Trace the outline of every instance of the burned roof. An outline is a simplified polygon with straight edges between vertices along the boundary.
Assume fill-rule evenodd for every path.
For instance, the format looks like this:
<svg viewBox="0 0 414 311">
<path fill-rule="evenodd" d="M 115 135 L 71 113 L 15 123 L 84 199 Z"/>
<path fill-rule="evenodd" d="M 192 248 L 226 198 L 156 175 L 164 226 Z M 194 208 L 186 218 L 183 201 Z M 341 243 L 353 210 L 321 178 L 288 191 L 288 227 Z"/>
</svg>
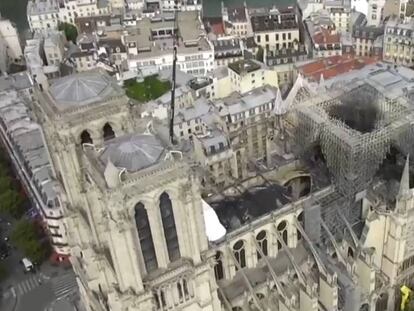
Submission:
<svg viewBox="0 0 414 311">
<path fill-rule="evenodd" d="M 242 193 L 240 196 L 229 198 L 219 202 L 211 203 L 212 206 L 224 227 L 229 230 L 234 230 L 248 222 L 252 219 L 259 217 L 279 208 L 290 202 L 289 193 L 285 187 L 276 184 L 272 184 L 268 186 L 259 186 L 251 188 Z"/>
</svg>

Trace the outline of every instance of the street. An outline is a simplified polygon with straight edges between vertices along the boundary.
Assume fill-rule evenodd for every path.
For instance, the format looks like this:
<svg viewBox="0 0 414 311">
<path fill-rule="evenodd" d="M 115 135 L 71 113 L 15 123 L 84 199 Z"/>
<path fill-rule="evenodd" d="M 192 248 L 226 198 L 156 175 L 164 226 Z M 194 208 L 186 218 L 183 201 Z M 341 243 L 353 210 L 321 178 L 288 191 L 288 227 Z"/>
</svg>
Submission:
<svg viewBox="0 0 414 311">
<path fill-rule="evenodd" d="M 0 305 L 2 311 L 12 310 L 15 311 L 45 311 L 53 302 L 68 298 L 72 299 L 76 296 L 78 291 L 75 276 L 72 270 L 64 270 L 60 268 L 54 268 L 46 272 L 40 272 L 31 275 L 27 275 L 23 278 L 19 278 L 18 280 L 12 280 L 8 288 L 3 291 L 3 298 Z"/>
<path fill-rule="evenodd" d="M 59 266 L 54 266 L 47 261 L 40 266 L 33 272 L 25 272 L 23 266 L 19 261 L 25 256 L 17 249 L 11 247 L 7 258 L 1 261 L 5 265 L 9 275 L 7 279 L 0 283 L 0 310 L 5 311 L 55 311 L 58 306 L 56 302 L 68 300 L 72 309 L 67 310 L 75 310 L 73 302 L 77 300 L 78 296 L 78 289 L 74 271 L 69 267 L 64 268 Z M 8 237 L 13 226 L 12 220 L 5 220 L 3 216 L 0 225 L 0 241 L 4 243 L 6 237 Z"/>
</svg>

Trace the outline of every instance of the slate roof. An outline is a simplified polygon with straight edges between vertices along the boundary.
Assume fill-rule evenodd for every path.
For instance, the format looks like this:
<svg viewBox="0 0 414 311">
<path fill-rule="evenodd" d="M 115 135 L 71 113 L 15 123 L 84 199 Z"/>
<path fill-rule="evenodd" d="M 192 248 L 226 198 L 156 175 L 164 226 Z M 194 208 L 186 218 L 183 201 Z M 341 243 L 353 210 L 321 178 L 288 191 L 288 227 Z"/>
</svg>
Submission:
<svg viewBox="0 0 414 311">
<path fill-rule="evenodd" d="M 60 78 L 53 82 L 50 88 L 50 93 L 60 108 L 69 108 L 72 106 L 76 106 L 85 105 L 94 102 L 101 101 L 113 95 L 119 95 L 122 90 L 111 78 L 108 74 L 100 70 L 92 70 Z"/>
<path fill-rule="evenodd" d="M 106 163 L 109 159 L 116 167 L 125 169 L 130 172 L 135 172 L 153 165 L 159 161 L 164 152 L 165 148 L 161 143 L 154 135 L 146 134 L 139 135 L 130 135 L 117 138 L 110 140 L 100 158 Z"/>
<path fill-rule="evenodd" d="M 290 29 L 296 29 L 298 26 L 294 9 L 288 9 L 283 10 L 279 10 L 279 14 L 271 13 L 269 16 L 269 13 L 262 15 L 256 15 L 252 16 L 251 21 L 253 29 L 253 32 L 265 32 L 277 30 Z"/>
</svg>

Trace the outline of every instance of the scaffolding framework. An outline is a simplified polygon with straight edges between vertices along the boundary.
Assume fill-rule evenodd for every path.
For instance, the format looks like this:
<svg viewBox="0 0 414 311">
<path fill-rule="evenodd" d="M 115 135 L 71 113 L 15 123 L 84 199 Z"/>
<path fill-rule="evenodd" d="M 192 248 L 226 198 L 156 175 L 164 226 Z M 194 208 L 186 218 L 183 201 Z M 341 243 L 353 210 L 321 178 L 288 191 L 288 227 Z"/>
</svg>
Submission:
<svg viewBox="0 0 414 311">
<path fill-rule="evenodd" d="M 409 120 L 406 116 L 407 108 L 397 100 L 389 100 L 370 85 L 364 84 L 333 98 L 314 104 L 299 105 L 295 112 L 297 120 L 297 126 L 294 137 L 298 152 L 304 153 L 312 144 L 319 144 L 325 158 L 327 166 L 339 191 L 346 197 L 351 197 L 363 189 L 371 181 L 390 149 L 392 144 L 398 142 L 408 151 L 414 148 L 414 132 L 409 124 Z M 342 121 L 329 114 L 331 107 L 348 104 L 353 98 L 372 101 L 378 112 L 375 122 L 375 126 L 372 131 L 363 133 L 350 127 Z"/>
</svg>

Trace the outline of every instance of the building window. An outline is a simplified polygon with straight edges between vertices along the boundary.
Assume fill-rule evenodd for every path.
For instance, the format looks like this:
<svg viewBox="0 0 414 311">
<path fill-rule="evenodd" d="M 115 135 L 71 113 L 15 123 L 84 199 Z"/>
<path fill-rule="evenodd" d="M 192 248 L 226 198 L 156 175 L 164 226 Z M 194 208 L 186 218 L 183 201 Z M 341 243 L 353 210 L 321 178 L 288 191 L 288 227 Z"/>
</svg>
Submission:
<svg viewBox="0 0 414 311">
<path fill-rule="evenodd" d="M 223 259 L 223 254 L 219 251 L 217 251 L 215 257 L 216 263 L 214 267 L 214 271 L 216 280 L 220 280 L 224 278 Z"/>
<path fill-rule="evenodd" d="M 267 33 L 265 36 L 265 41 L 268 42 L 269 40 L 269 36 Z"/>
<path fill-rule="evenodd" d="M 173 212 L 172 203 L 168 194 L 164 192 L 160 197 L 160 209 L 165 238 L 167 246 L 168 254 L 170 262 L 172 262 L 180 258 L 180 253 L 178 240 Z"/>
<path fill-rule="evenodd" d="M 275 40 L 278 41 L 279 39 L 279 34 L 275 34 Z"/>
<path fill-rule="evenodd" d="M 282 36 L 282 40 L 286 40 L 286 33 L 283 33 Z"/>
<path fill-rule="evenodd" d="M 241 240 L 239 240 L 239 241 L 235 243 L 233 247 L 234 255 L 235 258 L 239 264 L 241 268 L 244 268 L 246 265 L 245 250 L 244 246 L 244 242 Z M 237 267 L 236 265 L 236 269 L 237 271 Z"/>
<path fill-rule="evenodd" d="M 189 298 L 189 294 L 187 281 L 188 280 L 184 279 L 182 281 L 183 291 L 184 289 L 184 295 L 187 300 Z"/>
<path fill-rule="evenodd" d="M 103 137 L 104 141 L 110 140 L 111 139 L 115 137 L 115 134 L 110 124 L 108 123 L 106 123 L 103 128 Z"/>
<path fill-rule="evenodd" d="M 150 272 L 158 268 L 158 265 L 154 246 L 152 236 L 150 225 L 147 212 L 144 205 L 142 203 L 138 203 L 135 207 L 135 220 L 137 228 L 140 244 L 145 266 L 147 271 Z"/>
<path fill-rule="evenodd" d="M 166 302 L 165 295 L 163 290 L 160 291 L 161 304 L 164 309 L 166 306 Z"/>
<path fill-rule="evenodd" d="M 288 40 L 291 40 L 291 33 L 288 33 Z"/>
<path fill-rule="evenodd" d="M 181 303 L 183 300 L 183 293 L 182 286 L 180 282 L 178 282 L 177 285 L 178 296 Z"/>
<path fill-rule="evenodd" d="M 260 43 L 261 41 L 261 37 L 259 34 L 257 37 L 257 42 Z"/>
<path fill-rule="evenodd" d="M 302 228 L 304 228 L 304 224 L 303 213 L 302 211 L 297 217 L 297 220 L 300 224 Z M 301 240 L 302 236 L 299 230 L 297 230 L 297 239 L 300 240 Z"/>
<path fill-rule="evenodd" d="M 256 237 L 256 240 L 264 255 L 266 256 L 268 255 L 267 238 L 266 232 L 267 231 L 263 230 L 259 232 Z M 258 260 L 261 259 L 261 255 L 258 251 L 257 253 L 257 258 Z"/>
<path fill-rule="evenodd" d="M 156 309 L 159 310 L 161 307 L 159 297 L 157 294 L 158 293 L 153 293 L 153 298 L 155 302 Z"/>
<path fill-rule="evenodd" d="M 279 235 L 281 235 L 283 240 L 286 245 L 288 245 L 287 225 L 287 222 L 285 221 L 283 221 L 278 224 L 277 228 Z M 278 249 L 281 249 L 282 247 L 282 245 L 279 240 L 278 243 Z"/>
<path fill-rule="evenodd" d="M 84 144 L 93 144 L 93 141 L 90 134 L 87 130 L 85 130 L 81 133 L 80 138 L 82 146 Z"/>
</svg>

